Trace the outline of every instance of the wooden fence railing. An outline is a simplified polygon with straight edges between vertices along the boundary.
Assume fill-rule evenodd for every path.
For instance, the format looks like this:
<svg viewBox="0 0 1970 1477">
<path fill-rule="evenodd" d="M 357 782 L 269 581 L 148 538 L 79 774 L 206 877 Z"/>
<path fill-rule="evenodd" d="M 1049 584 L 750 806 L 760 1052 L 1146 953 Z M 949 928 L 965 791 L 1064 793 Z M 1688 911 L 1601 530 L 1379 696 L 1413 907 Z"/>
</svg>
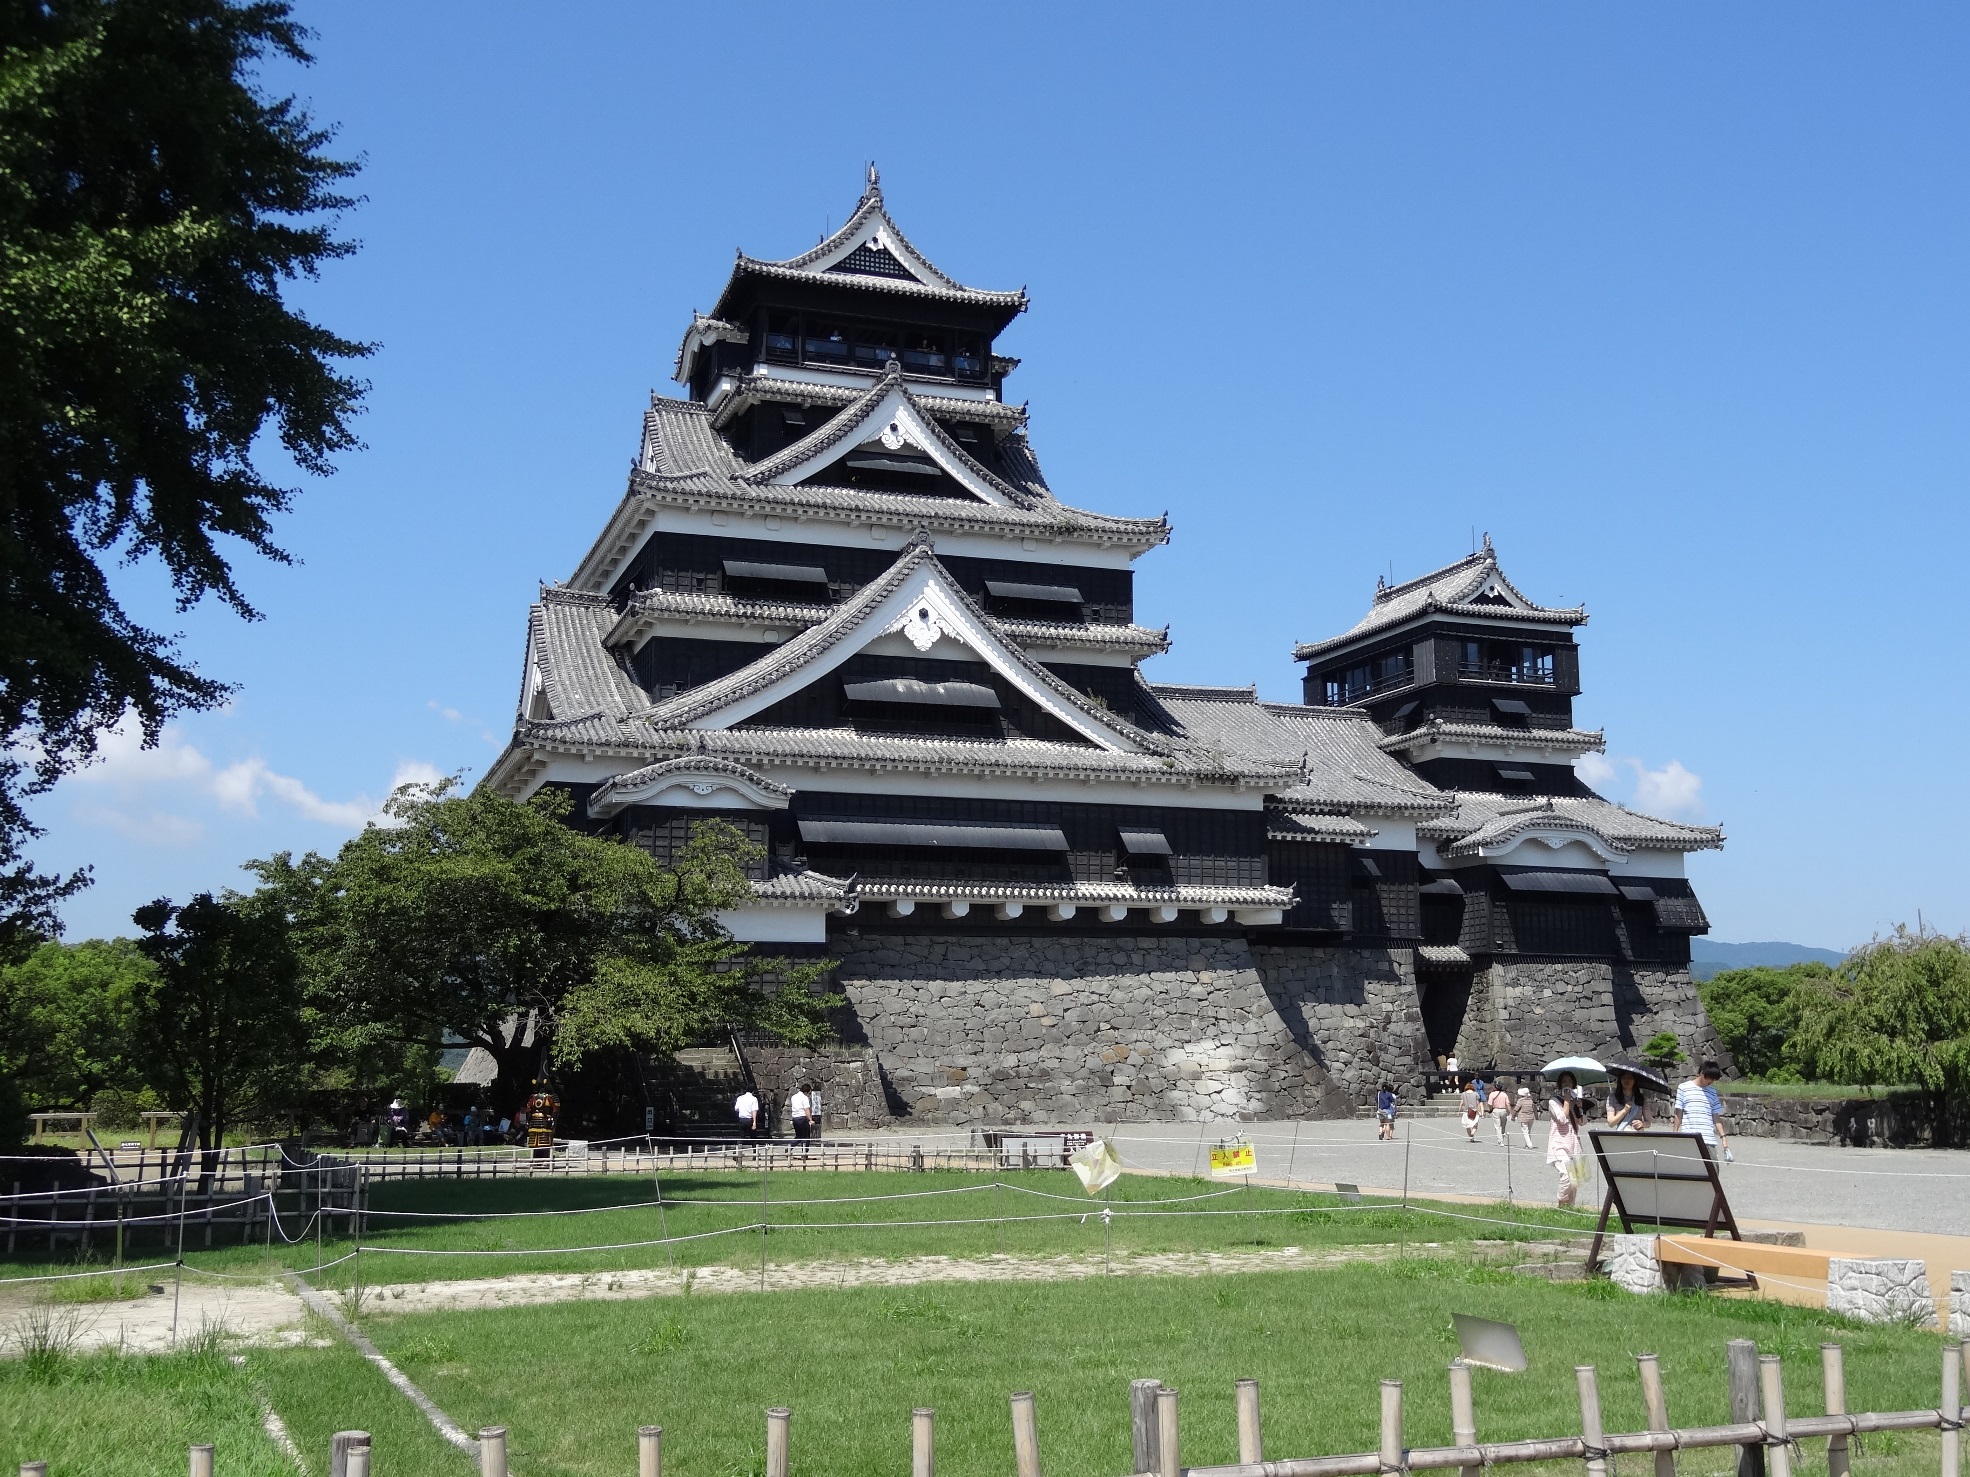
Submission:
<svg viewBox="0 0 1970 1477">
<path fill-rule="evenodd" d="M 1850 1477 L 1850 1439 L 1874 1431 L 1941 1430 L 1940 1477 L 1962 1477 L 1962 1345 L 1952 1338 L 1943 1344 L 1941 1396 L 1937 1409 L 1855 1414 L 1845 1412 L 1842 1346 L 1822 1344 L 1827 1411 L 1819 1416 L 1790 1417 L 1786 1409 L 1780 1356 L 1755 1357 L 1755 1417 L 1720 1426 L 1671 1428 L 1656 1355 L 1636 1355 L 1650 1429 L 1613 1435 L 1603 1431 L 1597 1369 L 1589 1365 L 1575 1367 L 1582 1429 L 1572 1436 L 1494 1443 L 1478 1442 L 1468 1362 L 1451 1361 L 1449 1375 L 1454 1446 L 1412 1449 L 1404 1444 L 1404 1389 L 1401 1381 L 1382 1381 L 1380 1442 L 1376 1452 L 1267 1461 L 1263 1456 L 1258 1380 L 1239 1380 L 1236 1389 L 1238 1463 L 1188 1468 L 1181 1463 L 1178 1391 L 1155 1380 L 1135 1380 L 1129 1389 L 1135 1477 L 1406 1477 L 1407 1472 L 1458 1469 L 1461 1477 L 1480 1477 L 1486 1466 L 1579 1459 L 1587 1477 L 1611 1477 L 1613 1457 L 1649 1453 L 1654 1457 L 1654 1477 L 1675 1477 L 1677 1451 L 1734 1446 L 1754 1454 L 1769 1477 L 1804 1477 L 1793 1466 L 1802 1439 L 1826 1439 L 1828 1477 Z M 1014 1467 L 1017 1477 L 1042 1477 L 1036 1398 L 1029 1392 L 1010 1396 Z M 372 1440 L 368 1432 L 336 1432 L 329 1452 L 328 1477 L 369 1477 Z M 790 1477 L 792 1411 L 777 1406 L 766 1413 L 765 1477 Z M 935 1477 L 935 1411 L 911 1412 L 911 1477 Z M 506 1427 L 482 1427 L 476 1442 L 481 1477 L 509 1477 Z M 638 1477 L 662 1477 L 662 1428 L 651 1424 L 637 1429 Z M 211 1444 L 190 1447 L 190 1477 L 215 1477 Z M 1734 1414 L 1747 1394 L 1734 1345 L 1732 1396 Z M 48 1463 L 28 1462 L 20 1466 L 21 1477 L 50 1477 Z"/>
</svg>

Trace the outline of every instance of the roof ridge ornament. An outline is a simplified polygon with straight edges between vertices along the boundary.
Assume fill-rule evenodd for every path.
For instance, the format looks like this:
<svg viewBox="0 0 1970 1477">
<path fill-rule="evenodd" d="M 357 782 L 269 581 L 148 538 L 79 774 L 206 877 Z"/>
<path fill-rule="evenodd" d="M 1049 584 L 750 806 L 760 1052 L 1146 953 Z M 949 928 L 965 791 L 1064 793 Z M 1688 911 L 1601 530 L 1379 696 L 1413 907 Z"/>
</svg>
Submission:
<svg viewBox="0 0 1970 1477">
<path fill-rule="evenodd" d="M 878 167 L 872 159 L 867 166 L 865 191 L 862 198 L 865 202 L 872 200 L 880 204 L 882 198 Z"/>
</svg>

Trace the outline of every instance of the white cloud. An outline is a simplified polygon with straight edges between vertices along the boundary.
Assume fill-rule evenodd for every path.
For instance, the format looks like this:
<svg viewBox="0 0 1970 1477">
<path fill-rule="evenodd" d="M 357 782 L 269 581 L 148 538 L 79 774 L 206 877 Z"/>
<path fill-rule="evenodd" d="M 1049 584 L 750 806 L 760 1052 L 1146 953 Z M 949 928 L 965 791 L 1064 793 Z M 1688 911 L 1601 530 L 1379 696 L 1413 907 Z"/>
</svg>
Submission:
<svg viewBox="0 0 1970 1477">
<path fill-rule="evenodd" d="M 1652 770 L 1640 758 L 1589 753 L 1576 760 L 1576 772 L 1587 785 L 1649 815 L 1696 822 L 1705 818 L 1701 777 L 1674 759 Z"/>
<path fill-rule="evenodd" d="M 257 756 L 220 766 L 168 724 L 156 745 L 146 748 L 135 718 L 128 718 L 100 738 L 96 760 L 70 777 L 69 784 L 87 787 L 73 814 L 80 822 L 112 829 L 140 844 L 165 846 L 188 845 L 204 834 L 204 825 L 194 812 L 204 805 L 250 819 L 258 819 L 265 801 L 314 822 L 352 832 L 380 818 L 381 801 L 362 794 L 347 800 L 326 799 L 296 777 L 278 772 Z M 419 760 L 399 763 L 390 788 L 406 783 L 431 782 L 444 777 L 434 766 Z"/>
<path fill-rule="evenodd" d="M 467 721 L 464 716 L 459 710 L 445 705 L 434 699 L 430 699 L 426 701 L 428 708 L 453 723 L 459 723 Z"/>
<path fill-rule="evenodd" d="M 1604 753 L 1590 752 L 1576 759 L 1576 771 L 1581 780 L 1596 790 L 1612 790 L 1622 778 L 1621 770 Z"/>
</svg>

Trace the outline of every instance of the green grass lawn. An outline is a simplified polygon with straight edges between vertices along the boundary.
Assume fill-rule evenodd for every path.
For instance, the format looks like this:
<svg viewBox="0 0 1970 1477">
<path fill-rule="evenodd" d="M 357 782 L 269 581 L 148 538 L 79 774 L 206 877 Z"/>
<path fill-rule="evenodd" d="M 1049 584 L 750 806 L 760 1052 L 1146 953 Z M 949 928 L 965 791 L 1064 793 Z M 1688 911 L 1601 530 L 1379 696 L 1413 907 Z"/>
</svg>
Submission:
<svg viewBox="0 0 1970 1477">
<path fill-rule="evenodd" d="M 1610 1430 L 1643 1424 L 1633 1354 L 1659 1352 L 1677 1425 L 1725 1419 L 1725 1341 L 1742 1335 L 1785 1357 L 1792 1409 L 1819 1409 L 1819 1343 L 1844 1342 L 1852 1409 L 1901 1409 L 1935 1405 L 1941 1355 L 1933 1333 L 1853 1326 L 1807 1309 L 1708 1298 L 1632 1298 L 1604 1284 L 1556 1285 L 1478 1264 L 1469 1243 L 1480 1237 L 1544 1238 L 1582 1221 L 1540 1207 L 1398 1206 L 1257 1188 L 1199 1201 L 1221 1185 L 1132 1177 L 1114 1186 L 1112 1240 L 1117 1258 L 1158 1251 L 1409 1243 L 1408 1259 L 1285 1272 L 706 1295 L 403 1315 L 366 1303 L 363 1328 L 465 1428 L 508 1424 L 517 1477 L 628 1472 L 638 1423 L 665 1426 L 667 1471 L 693 1477 L 756 1473 L 763 1459 L 763 1409 L 791 1405 L 797 1473 L 900 1472 L 906 1462 L 910 1409 L 937 1408 L 940 1470 L 949 1477 L 1010 1471 L 1009 1393 L 1036 1391 L 1045 1468 L 1056 1477 L 1118 1477 L 1129 1469 L 1127 1381 L 1151 1375 L 1181 1388 L 1187 1463 L 1234 1458 L 1233 1380 L 1261 1379 L 1269 1456 L 1307 1456 L 1372 1447 L 1380 1378 L 1409 1382 L 1411 1444 L 1449 1440 L 1446 1380 L 1453 1310 L 1506 1319 L 1522 1327 L 1533 1367 L 1521 1376 L 1478 1372 L 1479 1431 L 1486 1440 L 1567 1434 L 1578 1428 L 1572 1365 L 1598 1364 Z M 1100 1210 L 1060 1171 L 988 1177 L 941 1173 L 707 1174 L 666 1180 L 666 1216 L 647 1206 L 648 1181 L 621 1178 L 397 1183 L 375 1191 L 373 1210 L 468 1212 L 488 1219 L 375 1218 L 365 1241 L 441 1252 L 439 1256 L 363 1256 L 364 1282 L 665 1266 L 664 1246 L 572 1253 L 556 1248 L 690 1235 L 757 1224 L 766 1191 L 769 1260 L 1102 1253 Z M 54 1476 L 181 1472 L 191 1440 L 217 1441 L 222 1476 L 291 1471 L 260 1427 L 260 1401 L 269 1400 L 317 1466 L 332 1431 L 356 1426 L 376 1432 L 378 1477 L 464 1477 L 471 1467 L 362 1356 L 317 1328 L 318 1346 L 244 1350 L 237 1365 L 211 1346 L 164 1358 L 0 1359 L 0 1465 L 48 1458 Z M 1935 1470 L 1935 1436 L 1870 1436 L 1858 1477 L 1911 1477 Z M 761 1235 L 753 1229 L 672 1245 L 680 1265 L 756 1265 Z M 314 1244 L 193 1252 L 192 1262 L 240 1272 L 313 1264 Z M 1723 1477 L 1731 1454 L 1684 1453 L 1685 1477 Z M 320 1279 L 333 1287 L 354 1269 L 347 1263 Z"/>
<path fill-rule="evenodd" d="M 636 1425 L 663 1424 L 667 1471 L 689 1477 L 758 1473 L 766 1406 L 790 1405 L 797 1474 L 895 1473 L 905 1468 L 911 1408 L 937 1409 L 939 1471 L 951 1477 L 1000 1477 L 1012 1468 L 1007 1395 L 1035 1390 L 1045 1470 L 1056 1477 L 1118 1477 L 1129 1470 L 1127 1381 L 1151 1375 L 1180 1388 L 1186 1464 L 1235 1460 L 1233 1380 L 1261 1380 L 1268 1457 L 1363 1452 L 1375 1446 L 1379 1379 L 1405 1380 L 1410 1445 L 1450 1440 L 1445 1364 L 1456 1353 L 1449 1320 L 1453 1310 L 1517 1322 L 1532 1362 L 1523 1375 L 1476 1372 L 1478 1427 L 1488 1441 L 1576 1432 L 1575 1363 L 1599 1366 L 1608 1428 L 1628 1431 L 1644 1424 L 1633 1354 L 1660 1353 L 1675 1423 L 1715 1423 L 1726 1419 L 1725 1341 L 1743 1336 L 1784 1357 L 1792 1411 L 1820 1408 L 1819 1343 L 1843 1342 L 1853 1409 L 1906 1409 L 1937 1403 L 1939 1338 L 1899 1327 L 1868 1328 L 1782 1305 L 1683 1297 L 1631 1298 L 1600 1285 L 1552 1285 L 1442 1257 L 1286 1273 L 739 1294 L 365 1318 L 365 1331 L 463 1427 L 506 1424 L 518 1477 L 600 1477 L 632 1471 Z M 209 1355 L 0 1364 L 0 1470 L 24 1458 L 50 1458 L 54 1475 L 181 1473 L 189 1440 L 215 1439 L 223 1475 L 286 1471 L 257 1425 L 257 1399 L 267 1397 L 317 1466 L 334 1429 L 371 1429 L 385 1477 L 463 1477 L 471 1469 L 359 1355 L 342 1345 L 248 1351 L 241 1367 Z M 1936 1470 L 1935 1436 L 1868 1437 L 1856 1477 L 1913 1477 Z M 1728 1473 L 1733 1454 L 1685 1452 L 1679 1462 L 1687 1477 Z M 1823 1461 L 1821 1443 L 1806 1443 L 1802 1471 Z M 1578 1463 L 1563 1463 L 1544 1477 L 1577 1477 Z"/>
<path fill-rule="evenodd" d="M 723 1171 L 664 1177 L 661 1213 L 649 1179 L 635 1176 L 394 1182 L 372 1188 L 365 1246 L 463 1255 L 364 1254 L 364 1284 L 503 1275 L 510 1272 L 601 1272 L 653 1267 L 757 1264 L 763 1219 L 768 1260 L 778 1262 L 944 1255 L 959 1257 L 1103 1252 L 1105 1240 L 1117 1255 L 1292 1245 L 1308 1247 L 1487 1238 L 1536 1239 L 1591 1225 L 1591 1217 L 1538 1207 L 1357 1203 L 1330 1194 L 1237 1187 L 1202 1180 L 1124 1177 L 1097 1203 L 1064 1171 L 1011 1172 L 993 1176 L 950 1171 L 759 1173 Z M 190 1265 L 239 1274 L 293 1267 L 314 1276 L 316 1243 L 197 1248 L 195 1234 L 186 1254 Z M 100 1245 L 88 1260 L 33 1247 L 0 1262 L 0 1279 L 109 1263 Z M 321 1241 L 321 1259 L 334 1263 L 354 1245 L 337 1224 Z M 357 1270 L 346 1260 L 320 1274 L 321 1286 L 347 1287 Z M 156 1262 L 159 1250 L 146 1243 L 131 1246 L 129 1262 Z M 67 1296 L 89 1297 L 97 1284 L 75 1283 Z M 300 1236 L 306 1222 L 289 1215 L 288 1234 Z M 1115 1215 L 1106 1227 L 1099 1213 L 1105 1204 Z"/>
</svg>

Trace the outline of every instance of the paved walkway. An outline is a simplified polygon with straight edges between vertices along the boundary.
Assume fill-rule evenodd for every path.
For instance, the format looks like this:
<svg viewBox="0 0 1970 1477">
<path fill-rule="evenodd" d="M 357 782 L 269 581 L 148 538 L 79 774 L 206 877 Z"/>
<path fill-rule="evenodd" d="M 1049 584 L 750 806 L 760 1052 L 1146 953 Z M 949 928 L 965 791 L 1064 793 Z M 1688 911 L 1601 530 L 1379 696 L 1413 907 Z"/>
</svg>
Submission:
<svg viewBox="0 0 1970 1477">
<path fill-rule="evenodd" d="M 1256 1146 L 1260 1178 L 1325 1186 L 1344 1181 L 1369 1191 L 1400 1193 L 1406 1177 L 1411 1194 L 1552 1203 L 1558 1175 L 1544 1163 L 1545 1126 L 1535 1125 L 1530 1151 L 1515 1130 L 1501 1148 L 1489 1123 L 1481 1127 L 1478 1144 L 1468 1143 L 1456 1117 L 1412 1114 L 1402 1119 L 1397 1143 L 1379 1142 L 1371 1120 L 1323 1120 L 1301 1123 L 1123 1124 L 1103 1127 L 1127 1166 L 1171 1172 L 1207 1174 L 1210 1145 L 1228 1137 L 1246 1137 Z M 1734 1142 L 1736 1161 L 1725 1168 L 1723 1181 L 1739 1218 L 1953 1235 L 1970 1234 L 1970 1151 L 1859 1149 L 1745 1137 Z M 932 1144 L 969 1141 L 969 1134 L 907 1129 L 866 1136 Z M 1578 1202 L 1598 1208 L 1603 1198 L 1598 1184 L 1582 1187 Z"/>
</svg>

